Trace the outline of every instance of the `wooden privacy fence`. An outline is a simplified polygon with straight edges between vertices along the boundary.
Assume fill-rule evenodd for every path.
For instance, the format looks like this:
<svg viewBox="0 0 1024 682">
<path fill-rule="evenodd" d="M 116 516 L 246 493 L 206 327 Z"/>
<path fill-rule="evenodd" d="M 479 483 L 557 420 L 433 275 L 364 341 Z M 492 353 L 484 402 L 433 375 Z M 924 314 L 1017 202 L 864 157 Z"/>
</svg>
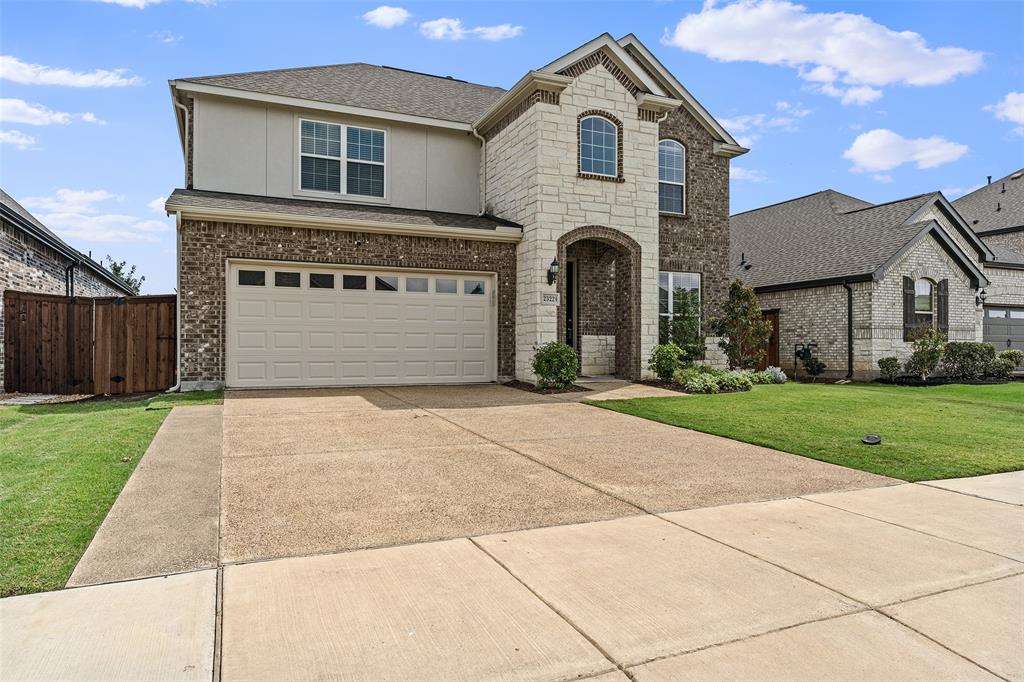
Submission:
<svg viewBox="0 0 1024 682">
<path fill-rule="evenodd" d="M 4 292 L 5 391 L 65 394 L 123 394 L 163 390 L 176 383 L 176 297 L 172 295 L 111 298 L 63 297 L 8 290 Z"/>
</svg>

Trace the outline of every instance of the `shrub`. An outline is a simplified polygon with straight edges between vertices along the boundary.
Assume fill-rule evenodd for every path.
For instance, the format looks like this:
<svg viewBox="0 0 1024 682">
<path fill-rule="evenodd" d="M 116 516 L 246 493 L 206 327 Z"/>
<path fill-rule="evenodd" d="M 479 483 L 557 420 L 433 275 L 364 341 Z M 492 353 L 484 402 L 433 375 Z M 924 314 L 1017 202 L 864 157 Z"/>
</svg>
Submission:
<svg viewBox="0 0 1024 682">
<path fill-rule="evenodd" d="M 770 375 L 771 375 L 773 384 L 784 384 L 787 382 L 788 378 L 783 369 L 779 367 L 774 367 L 770 366 L 764 371 Z"/>
<path fill-rule="evenodd" d="M 717 378 L 718 385 L 720 390 L 731 391 L 751 391 L 753 384 L 749 373 L 741 371 L 734 371 Z"/>
<path fill-rule="evenodd" d="M 997 357 L 989 365 L 987 373 L 992 378 L 1004 380 L 1009 379 L 1016 365 L 1013 364 L 1013 361 L 1007 358 Z"/>
<path fill-rule="evenodd" d="M 671 381 L 676 372 L 680 369 L 682 364 L 681 359 L 682 349 L 674 343 L 666 343 L 655 346 L 651 354 L 648 366 L 649 369 L 654 372 L 659 379 L 666 382 Z"/>
<path fill-rule="evenodd" d="M 723 338 L 719 343 L 720 348 L 726 353 L 730 367 L 735 369 L 752 368 L 763 357 L 771 332 L 771 323 L 764 320 L 754 291 L 739 280 L 735 280 L 730 287 L 728 299 L 722 305 L 722 317 L 713 321 L 711 326 L 715 333 Z"/>
<path fill-rule="evenodd" d="M 883 378 L 890 382 L 895 382 L 901 370 L 901 364 L 898 358 L 894 356 L 889 356 L 878 360 L 878 365 Z"/>
<path fill-rule="evenodd" d="M 746 375 L 754 385 L 775 384 L 773 375 L 767 370 L 762 371 L 752 372 L 745 372 Z"/>
<path fill-rule="evenodd" d="M 718 393 L 720 389 L 717 378 L 709 374 L 698 373 L 698 374 L 687 380 L 683 386 L 686 391 L 690 393 L 701 394 L 711 394 Z"/>
<path fill-rule="evenodd" d="M 681 386 L 685 386 L 688 381 L 703 374 L 697 367 L 688 367 L 677 370 L 673 377 L 673 382 Z"/>
<path fill-rule="evenodd" d="M 718 377 L 724 375 L 729 371 L 723 369 L 714 367 L 707 365 L 699 365 L 695 367 L 700 374 L 706 374 Z"/>
<path fill-rule="evenodd" d="M 1000 352 L 997 356 L 1000 359 L 1004 359 L 1012 363 L 1014 367 L 1024 365 L 1024 351 L 1017 349 L 1008 349 Z"/>
<path fill-rule="evenodd" d="M 926 381 L 935 370 L 942 359 L 946 343 L 945 335 L 933 329 L 927 329 L 922 332 L 915 334 L 912 344 L 913 351 L 905 366 L 907 372 L 920 377 L 922 381 Z"/>
<path fill-rule="evenodd" d="M 945 345 L 945 349 L 942 361 L 943 370 L 948 377 L 959 380 L 974 380 L 983 376 L 992 362 L 995 358 L 995 348 L 989 344 L 978 342 L 950 342 Z"/>
<path fill-rule="evenodd" d="M 564 388 L 572 384 L 578 375 L 579 365 L 579 359 L 574 349 L 565 343 L 551 342 L 537 348 L 532 363 L 533 370 L 538 378 L 538 386 L 542 388 L 554 387 L 559 388 Z"/>
<path fill-rule="evenodd" d="M 818 375 L 822 374 L 827 367 L 825 363 L 815 356 L 809 348 L 803 348 L 798 352 L 797 356 L 801 361 L 806 372 L 814 381 Z"/>
</svg>

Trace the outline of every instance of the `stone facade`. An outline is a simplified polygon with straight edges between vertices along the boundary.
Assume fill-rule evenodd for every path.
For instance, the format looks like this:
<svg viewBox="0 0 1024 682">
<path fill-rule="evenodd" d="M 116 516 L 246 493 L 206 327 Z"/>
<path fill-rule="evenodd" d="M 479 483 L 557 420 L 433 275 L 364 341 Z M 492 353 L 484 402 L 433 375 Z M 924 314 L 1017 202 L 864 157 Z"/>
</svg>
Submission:
<svg viewBox="0 0 1024 682">
<path fill-rule="evenodd" d="M 180 228 L 182 383 L 187 388 L 223 384 L 225 377 L 225 282 L 226 260 L 236 258 L 418 269 L 443 269 L 497 273 L 497 361 L 499 380 L 511 379 L 515 370 L 515 321 L 516 244 L 477 240 L 405 236 L 234 223 L 182 220 Z"/>
<path fill-rule="evenodd" d="M 7 289 L 18 291 L 57 295 L 66 295 L 65 270 L 71 262 L 65 257 L 13 225 L 3 222 L 0 231 L 0 389 L 2 389 L 4 376 L 4 317 L 2 297 Z M 123 292 L 111 286 L 84 267 L 77 267 L 74 276 L 74 294 L 88 297 L 123 296 Z"/>
<path fill-rule="evenodd" d="M 558 239 L 581 227 L 604 227 L 627 237 L 639 246 L 636 280 L 638 290 L 631 306 L 638 320 L 630 354 L 635 356 L 628 371 L 632 377 L 641 374 L 641 357 L 646 358 L 657 341 L 657 278 L 658 264 L 657 155 L 658 127 L 653 122 L 641 120 L 635 96 L 618 73 L 611 73 L 599 58 L 566 70 L 576 79 L 561 92 L 557 104 L 540 100 L 489 140 L 483 162 L 486 174 L 486 204 L 488 211 L 523 225 L 525 233 L 517 251 L 516 377 L 530 381 L 534 379 L 530 365 L 535 346 L 564 337 L 559 320 L 564 318 L 559 306 L 542 305 L 541 294 L 553 291 L 547 282 L 547 269 L 558 254 Z M 609 182 L 578 176 L 578 117 L 586 112 L 602 112 L 611 119 L 621 121 L 621 181 Z M 560 275 L 556 290 L 564 294 L 564 275 Z M 633 328 L 633 320 L 619 323 Z M 619 356 L 623 345 L 617 338 Z"/>
</svg>

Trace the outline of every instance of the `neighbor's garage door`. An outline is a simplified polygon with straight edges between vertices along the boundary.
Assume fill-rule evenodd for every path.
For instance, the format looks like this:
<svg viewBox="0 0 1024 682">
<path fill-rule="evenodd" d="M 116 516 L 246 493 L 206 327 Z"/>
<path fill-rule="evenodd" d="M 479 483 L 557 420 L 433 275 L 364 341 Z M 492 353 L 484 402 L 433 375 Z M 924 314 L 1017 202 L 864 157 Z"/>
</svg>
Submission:
<svg viewBox="0 0 1024 682">
<path fill-rule="evenodd" d="M 985 306 L 984 340 L 994 345 L 997 352 L 1009 348 L 1024 350 L 1024 308 L 1018 307 L 994 306 Z"/>
<path fill-rule="evenodd" d="M 496 362 L 493 275 L 314 267 L 304 265 L 231 262 L 227 274 L 227 383 L 229 387 L 304 386 L 487 382 L 496 379 Z"/>
</svg>

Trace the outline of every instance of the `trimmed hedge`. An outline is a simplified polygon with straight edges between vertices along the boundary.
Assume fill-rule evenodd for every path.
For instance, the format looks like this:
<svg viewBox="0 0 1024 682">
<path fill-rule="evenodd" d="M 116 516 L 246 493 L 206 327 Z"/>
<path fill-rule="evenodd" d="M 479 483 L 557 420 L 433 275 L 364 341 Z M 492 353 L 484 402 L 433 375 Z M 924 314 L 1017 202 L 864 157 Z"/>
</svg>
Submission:
<svg viewBox="0 0 1024 682">
<path fill-rule="evenodd" d="M 996 356 L 994 347 L 988 343 L 976 342 L 948 342 L 945 346 L 945 351 L 942 361 L 942 365 L 945 375 L 951 378 L 961 380 L 976 380 L 989 373 Z"/>
</svg>

